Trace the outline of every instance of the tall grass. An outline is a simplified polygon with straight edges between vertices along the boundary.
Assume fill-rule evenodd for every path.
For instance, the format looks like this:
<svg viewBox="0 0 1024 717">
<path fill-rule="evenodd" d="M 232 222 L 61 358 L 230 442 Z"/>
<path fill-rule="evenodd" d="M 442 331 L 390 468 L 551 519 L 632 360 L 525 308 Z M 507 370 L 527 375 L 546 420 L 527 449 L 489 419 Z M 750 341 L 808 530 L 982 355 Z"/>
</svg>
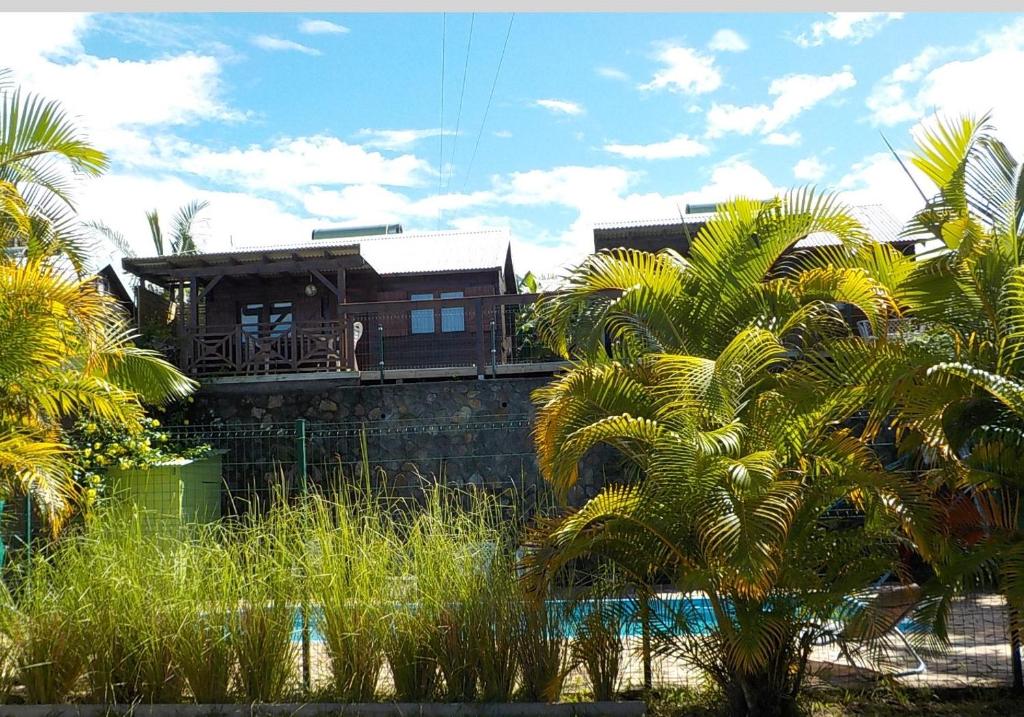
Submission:
<svg viewBox="0 0 1024 717">
<path fill-rule="evenodd" d="M 625 618 L 620 604 L 609 601 L 602 596 L 591 599 L 585 610 L 576 622 L 576 636 L 572 648 L 575 661 L 580 664 L 591 686 L 594 700 L 611 700 L 618 688 L 622 664 L 621 660 L 624 644 L 622 629 Z"/>
<path fill-rule="evenodd" d="M 82 630 L 79 595 L 69 590 L 55 590 L 53 585 L 61 583 L 54 574 L 58 567 L 44 565 L 27 577 L 14 596 L 6 595 L 3 614 L 4 643 L 8 653 L 4 662 L 10 666 L 12 680 L 22 684 L 25 702 L 32 704 L 48 704 L 61 702 L 73 695 L 85 673 L 88 657 L 82 648 Z"/>
<path fill-rule="evenodd" d="M 89 700 L 106 703 L 163 702 L 269 702 L 316 696 L 349 703 L 393 697 L 405 701 L 510 701 L 517 694 L 528 699 L 557 700 L 569 666 L 570 650 L 559 624 L 541 603 L 525 601 L 516 572 L 514 523 L 495 497 L 432 487 L 414 507 L 375 492 L 353 488 L 350 481 L 341 497 L 311 496 L 292 502 L 278 498 L 264 513 L 209 527 L 155 525 L 134 511 L 113 507 L 102 511 L 87 526 L 36 557 L 34 565 L 7 597 L 0 626 L 24 701 L 42 703 Z M 328 669 L 313 673 L 312 691 L 305 692 L 299 678 L 299 644 L 294 637 L 298 612 L 309 615 Z M 609 673 L 610 649 L 593 650 L 595 675 Z M 592 648 L 600 634 L 595 626 L 580 633 Z"/>
<path fill-rule="evenodd" d="M 319 498 L 311 499 L 303 512 L 300 550 L 315 617 L 314 623 L 323 638 L 330 664 L 332 697 L 345 702 L 367 702 L 375 697 L 383 663 L 389 613 L 388 592 L 394 543 L 387 529 L 387 521 L 374 502 L 367 497 L 354 502 L 347 501 L 331 504 Z"/>
<path fill-rule="evenodd" d="M 238 529 L 234 546 L 236 569 L 231 571 L 229 579 L 233 581 L 233 593 L 239 597 L 237 609 L 229 611 L 229 627 L 237 669 L 239 695 L 247 702 L 281 702 L 295 673 L 297 650 L 292 638 L 295 624 L 300 567 L 292 543 L 300 533 L 302 524 L 298 512 L 282 504 L 264 517 L 248 517 Z"/>
<path fill-rule="evenodd" d="M 516 644 L 521 672 L 521 698 L 527 701 L 555 702 L 559 699 L 567 676 L 574 665 L 570 641 L 564 626 L 570 618 L 571 612 L 563 601 L 552 605 L 541 599 L 526 599 L 523 604 L 523 615 Z"/>
<path fill-rule="evenodd" d="M 218 530 L 200 530 L 196 541 L 180 554 L 179 574 L 184 584 L 180 594 L 183 599 L 182 621 L 174 636 L 174 649 L 177 668 L 185 683 L 191 699 L 197 703 L 212 704 L 228 702 L 234 669 L 235 647 L 232 628 L 232 614 L 239 606 L 238 581 L 234 574 L 237 569 L 233 552 L 222 543 Z"/>
</svg>

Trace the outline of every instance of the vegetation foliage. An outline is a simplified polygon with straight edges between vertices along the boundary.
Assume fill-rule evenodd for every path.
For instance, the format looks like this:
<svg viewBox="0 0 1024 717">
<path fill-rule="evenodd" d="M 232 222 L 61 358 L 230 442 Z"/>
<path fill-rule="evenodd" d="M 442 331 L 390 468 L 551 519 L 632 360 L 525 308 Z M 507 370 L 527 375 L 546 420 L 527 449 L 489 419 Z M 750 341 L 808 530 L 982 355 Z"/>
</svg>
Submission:
<svg viewBox="0 0 1024 717">
<path fill-rule="evenodd" d="M 680 657 L 710 677 L 732 715 L 783 715 L 796 711 L 812 647 L 826 642 L 881 650 L 896 620 L 872 587 L 881 577 L 912 583 L 905 555 L 914 550 L 932 570 L 917 609 L 942 641 L 953 596 L 975 585 L 994 586 L 1007 600 L 1018 680 L 1024 592 L 1021 492 L 1024 472 L 1024 172 L 984 117 L 932 121 L 910 160 L 936 189 L 903 232 L 922 247 L 913 259 L 874 241 L 847 206 L 832 194 L 802 188 L 767 201 L 735 197 L 687 241 L 688 255 L 621 249 L 594 254 L 568 275 L 564 289 L 523 312 L 517 324 L 572 364 L 536 395 L 535 439 L 540 468 L 564 502 L 573 494 L 581 459 L 598 444 L 616 448 L 630 463 L 629 475 L 581 505 L 535 524 L 521 566 L 514 557 L 517 544 L 495 503 L 434 490 L 420 510 L 407 510 L 363 493 L 285 501 L 232 525 L 186 526 L 153 533 L 139 514 L 112 507 L 10 572 L 0 625 L 7 656 L 0 665 L 24 702 L 278 701 L 310 693 L 297 673 L 296 617 L 320 635 L 331 679 L 315 688 L 335 700 L 368 702 L 387 693 L 406 701 L 556 699 L 574 668 L 587 676 L 594 697 L 613 698 L 620 684 L 623 617 L 604 605 L 581 616 L 569 635 L 543 598 L 567 568 L 595 557 L 612 564 L 641 595 L 666 582 L 681 593 L 706 595 L 712 618 L 683 607 L 654 633 L 655 650 Z M 87 503 L 104 466 L 144 467 L 169 455 L 146 409 L 186 397 L 196 386 L 154 351 L 138 348 L 126 318 L 89 273 L 87 229 L 128 251 L 126 238 L 102 223 L 80 226 L 73 198 L 74 178 L 100 175 L 108 162 L 57 103 L 25 93 L 0 70 L 0 495 L 30 490 L 57 529 L 85 486 Z M 146 216 L 157 254 L 196 254 L 194 223 L 206 204 L 197 201 L 182 208 L 166 232 L 154 210 Z M 883 460 L 874 443 L 893 435 L 897 461 Z M 862 320 L 870 337 L 853 332 L 852 320 Z"/>
</svg>

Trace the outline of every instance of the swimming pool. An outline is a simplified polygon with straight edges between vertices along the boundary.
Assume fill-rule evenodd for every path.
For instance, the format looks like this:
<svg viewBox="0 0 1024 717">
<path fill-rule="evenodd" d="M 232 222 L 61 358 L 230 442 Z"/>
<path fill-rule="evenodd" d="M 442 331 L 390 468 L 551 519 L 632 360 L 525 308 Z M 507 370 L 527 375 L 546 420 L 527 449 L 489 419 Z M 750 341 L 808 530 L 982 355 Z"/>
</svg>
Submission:
<svg viewBox="0 0 1024 717">
<path fill-rule="evenodd" d="M 596 601 L 578 601 L 548 600 L 547 604 L 553 623 L 559 626 L 563 636 L 573 637 L 582 621 L 599 607 L 619 623 L 620 635 L 624 637 L 641 637 L 643 632 L 639 603 L 626 597 Z M 671 632 L 683 619 L 694 635 L 708 633 L 717 623 L 709 600 L 705 597 L 676 595 L 656 597 L 650 601 L 650 622 L 652 631 Z M 321 616 L 319 609 L 313 608 L 310 612 L 310 641 L 322 643 L 323 637 L 317 626 Z M 904 633 L 923 629 L 909 618 L 904 618 L 898 626 Z M 302 640 L 302 616 L 297 612 L 292 639 Z"/>
</svg>

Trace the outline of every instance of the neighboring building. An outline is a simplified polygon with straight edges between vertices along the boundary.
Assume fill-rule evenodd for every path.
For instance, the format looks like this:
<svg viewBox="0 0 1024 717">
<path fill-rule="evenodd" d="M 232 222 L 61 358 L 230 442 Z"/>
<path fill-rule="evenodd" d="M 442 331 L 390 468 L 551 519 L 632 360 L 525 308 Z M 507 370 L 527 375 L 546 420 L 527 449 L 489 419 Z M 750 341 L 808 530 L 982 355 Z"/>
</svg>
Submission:
<svg viewBox="0 0 1024 717">
<path fill-rule="evenodd" d="M 120 307 L 127 317 L 134 320 L 135 314 L 135 304 L 130 293 L 123 283 L 112 265 L 108 264 L 96 273 L 95 280 L 100 292 L 114 297 Z"/>
<path fill-rule="evenodd" d="M 653 252 L 668 248 L 674 249 L 684 256 L 688 255 L 691 243 L 703 226 L 715 216 L 716 204 L 686 205 L 685 213 L 673 219 L 656 219 L 597 224 L 593 229 L 595 250 L 599 251 L 623 247 Z M 899 224 L 882 205 L 865 205 L 852 207 L 851 212 L 877 242 L 888 245 L 908 256 L 915 255 L 915 242 L 902 236 Z M 806 236 L 795 243 L 794 250 L 814 252 L 814 248 L 839 245 L 839 240 L 829 233 L 817 233 Z M 840 308 L 847 320 L 863 336 L 870 335 L 870 327 L 864 316 L 849 306 L 843 304 Z M 901 330 L 899 323 L 894 323 L 889 331 Z"/>
<path fill-rule="evenodd" d="M 699 205 L 687 205 L 684 215 L 673 218 L 641 220 L 598 224 L 594 226 L 594 246 L 597 251 L 613 248 L 626 247 L 649 251 L 671 248 L 684 255 L 688 254 L 690 243 L 704 225 L 713 218 L 716 206 L 711 204 Z M 876 241 L 890 245 L 904 254 L 914 255 L 914 242 L 900 236 L 901 227 L 882 205 L 853 206 L 852 212 Z M 797 242 L 796 249 L 802 249 L 838 244 L 838 240 L 829 234 L 813 234 Z"/>
<path fill-rule="evenodd" d="M 507 308 L 523 303 L 518 293 L 507 230 L 415 233 L 404 233 L 398 224 L 360 229 L 316 230 L 312 240 L 295 246 L 259 248 L 195 255 L 124 259 L 124 268 L 145 283 L 156 285 L 182 309 L 175 312 L 180 353 L 176 360 L 192 376 L 213 376 L 340 371 L 415 370 L 460 367 L 479 375 L 508 358 L 515 328 Z"/>
</svg>

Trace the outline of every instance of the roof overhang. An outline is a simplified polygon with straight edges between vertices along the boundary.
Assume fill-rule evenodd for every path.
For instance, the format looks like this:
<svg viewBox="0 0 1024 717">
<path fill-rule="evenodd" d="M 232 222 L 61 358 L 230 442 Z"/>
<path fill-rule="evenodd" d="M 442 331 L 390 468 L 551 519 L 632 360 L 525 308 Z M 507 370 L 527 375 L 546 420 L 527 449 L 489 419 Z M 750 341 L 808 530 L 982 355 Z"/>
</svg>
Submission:
<svg viewBox="0 0 1024 717">
<path fill-rule="evenodd" d="M 125 258 L 122 263 L 124 269 L 144 280 L 164 286 L 192 278 L 208 280 L 220 276 L 270 275 L 297 274 L 313 270 L 352 269 L 372 269 L 361 256 L 358 243 L 342 246 L 306 246 L 291 248 L 256 250 L 141 258 Z"/>
</svg>

